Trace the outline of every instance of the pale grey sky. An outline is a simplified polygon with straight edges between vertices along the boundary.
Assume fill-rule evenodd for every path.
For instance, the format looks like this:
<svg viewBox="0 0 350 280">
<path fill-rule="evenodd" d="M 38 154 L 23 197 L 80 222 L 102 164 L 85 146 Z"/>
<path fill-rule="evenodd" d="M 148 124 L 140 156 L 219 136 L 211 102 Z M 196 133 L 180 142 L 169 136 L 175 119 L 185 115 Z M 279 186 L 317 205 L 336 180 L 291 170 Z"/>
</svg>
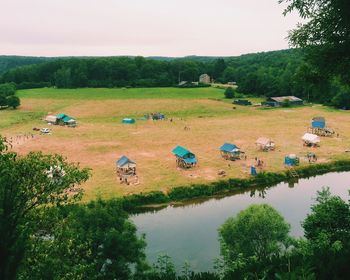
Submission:
<svg viewBox="0 0 350 280">
<path fill-rule="evenodd" d="M 137 55 L 150 56 L 154 55 L 169 56 L 204 55 L 230 56 L 245 53 L 274 50 L 288 48 L 286 37 L 289 30 L 295 27 L 299 19 L 296 15 L 282 16 L 284 6 L 278 4 L 278 0 L 217 0 L 213 1 L 205 0 L 0 0 L 0 55 L 9 54 L 20 55 L 53 56 L 84 55 Z"/>
</svg>

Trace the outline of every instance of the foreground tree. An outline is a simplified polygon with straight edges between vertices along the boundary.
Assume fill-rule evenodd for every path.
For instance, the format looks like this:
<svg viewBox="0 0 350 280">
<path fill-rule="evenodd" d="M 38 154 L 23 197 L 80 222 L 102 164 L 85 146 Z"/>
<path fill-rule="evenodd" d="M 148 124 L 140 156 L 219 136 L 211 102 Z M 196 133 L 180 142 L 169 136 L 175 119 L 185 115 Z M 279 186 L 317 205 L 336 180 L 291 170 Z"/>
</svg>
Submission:
<svg viewBox="0 0 350 280">
<path fill-rule="evenodd" d="M 325 189 L 318 193 L 316 204 L 311 207 L 311 212 L 304 221 L 303 226 L 308 243 L 311 264 L 317 269 L 318 279 L 348 279 L 350 271 L 348 263 L 350 256 L 350 205 L 337 196 L 331 196 L 329 189 Z"/>
<path fill-rule="evenodd" d="M 6 98 L 6 102 L 8 106 L 14 108 L 12 109 L 16 109 L 19 105 L 20 107 L 20 100 L 17 96 L 12 95 L 10 96 L 9 96 Z"/>
<path fill-rule="evenodd" d="M 299 24 L 296 29 L 291 31 L 289 37 L 290 42 L 294 47 L 308 48 L 308 58 L 316 67 L 329 76 L 338 75 L 347 83 L 350 83 L 350 73 L 348 70 L 350 67 L 350 2 L 347 0 L 279 0 L 280 3 L 288 3 L 288 6 L 284 12 L 285 15 L 293 11 L 297 11 L 301 18 L 305 20 L 304 24 Z"/>
<path fill-rule="evenodd" d="M 219 232 L 221 248 L 221 253 L 226 260 L 233 261 L 242 257 L 245 258 L 255 257 L 259 260 L 264 260 L 278 253 L 283 249 L 283 245 L 288 241 L 288 235 L 290 227 L 284 220 L 284 218 L 273 208 L 265 203 L 261 205 L 253 205 L 242 211 L 234 218 L 230 218 L 219 228 Z"/>
<path fill-rule="evenodd" d="M 20 156 L 13 152 L 6 151 L 8 146 L 4 138 L 0 137 L 0 249 L 0 279 L 15 279 L 20 266 L 29 244 L 29 236 L 38 234 L 37 224 L 41 220 L 36 218 L 37 210 L 44 211 L 49 207 L 66 205 L 76 201 L 81 198 L 82 192 L 77 186 L 87 180 L 89 176 L 89 169 L 82 169 L 77 165 L 67 163 L 63 157 L 56 155 L 44 155 L 41 153 L 30 153 L 25 156 Z"/>
</svg>

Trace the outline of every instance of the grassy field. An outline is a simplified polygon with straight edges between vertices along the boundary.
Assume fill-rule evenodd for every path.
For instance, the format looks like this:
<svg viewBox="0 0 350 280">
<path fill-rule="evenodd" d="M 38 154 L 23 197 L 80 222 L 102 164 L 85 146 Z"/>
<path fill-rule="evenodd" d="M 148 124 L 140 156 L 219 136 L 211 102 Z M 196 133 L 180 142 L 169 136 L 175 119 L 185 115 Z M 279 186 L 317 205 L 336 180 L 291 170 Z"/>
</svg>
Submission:
<svg viewBox="0 0 350 280">
<path fill-rule="evenodd" d="M 23 90 L 18 92 L 23 104 L 18 110 L 0 110 L 0 133 L 8 137 L 33 133 L 32 127 L 48 127 L 42 120 L 47 113 L 58 113 L 63 112 L 78 119 L 79 126 L 75 128 L 52 126 L 52 135 L 36 135 L 34 139 L 24 139 L 15 141 L 13 149 L 22 154 L 35 150 L 40 150 L 46 153 L 59 153 L 64 155 L 70 160 L 92 168 L 93 176 L 84 186 L 86 191 L 85 201 L 100 196 L 104 198 L 154 190 L 166 191 L 172 187 L 194 183 L 202 183 L 220 179 L 217 173 L 222 169 L 226 171 L 228 177 L 249 177 L 249 166 L 253 163 L 255 157 L 261 158 L 266 164 L 265 170 L 276 171 L 283 169 L 283 157 L 292 152 L 304 157 L 308 151 L 316 152 L 320 162 L 350 157 L 345 151 L 350 147 L 350 116 L 348 112 L 338 111 L 317 105 L 298 108 L 265 109 L 236 106 L 235 110 L 228 100 L 223 100 L 223 90 L 212 88 L 186 89 L 165 88 L 149 89 L 77 89 L 71 90 L 43 89 Z M 309 125 L 311 118 L 319 115 L 324 116 L 329 127 L 333 128 L 339 133 L 339 137 L 321 139 L 321 147 L 316 149 L 303 147 L 301 137 Z M 115 161 L 122 155 L 126 155 L 137 162 L 140 184 L 136 186 L 120 185 L 115 174 Z M 193 151 L 199 157 L 199 167 L 185 171 L 177 169 L 171 150 L 177 145 L 181 145 Z M 221 158 L 218 149 L 225 142 L 233 142 L 247 153 L 247 160 L 228 162 Z M 146 121 L 138 120 L 135 125 L 123 125 L 120 120 L 125 117 L 139 118 L 150 112 L 162 112 L 175 121 Z M 258 151 L 254 141 L 261 136 L 271 137 L 276 143 L 276 151 L 267 153 Z M 191 130 L 183 130 L 186 125 Z M 305 160 L 301 164 L 308 164 Z"/>
</svg>

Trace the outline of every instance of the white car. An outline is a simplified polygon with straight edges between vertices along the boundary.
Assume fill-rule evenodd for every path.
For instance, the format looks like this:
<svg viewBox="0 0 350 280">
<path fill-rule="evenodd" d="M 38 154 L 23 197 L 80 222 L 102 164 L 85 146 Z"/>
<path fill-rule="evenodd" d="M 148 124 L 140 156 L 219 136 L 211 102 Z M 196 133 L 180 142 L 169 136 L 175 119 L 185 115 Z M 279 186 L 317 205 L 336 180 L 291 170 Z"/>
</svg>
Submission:
<svg viewBox="0 0 350 280">
<path fill-rule="evenodd" d="M 48 128 L 41 128 L 40 130 L 41 134 L 49 134 L 50 133 L 50 129 Z"/>
</svg>

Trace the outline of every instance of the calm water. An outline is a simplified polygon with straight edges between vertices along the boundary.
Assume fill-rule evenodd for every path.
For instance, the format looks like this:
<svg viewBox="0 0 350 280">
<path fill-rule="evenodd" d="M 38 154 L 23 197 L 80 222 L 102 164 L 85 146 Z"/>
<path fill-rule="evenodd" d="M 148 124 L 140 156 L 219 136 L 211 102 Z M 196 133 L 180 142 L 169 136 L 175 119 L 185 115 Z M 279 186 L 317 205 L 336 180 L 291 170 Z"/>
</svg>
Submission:
<svg viewBox="0 0 350 280">
<path fill-rule="evenodd" d="M 303 236 L 301 223 L 309 212 L 317 191 L 321 190 L 323 186 L 329 186 L 332 194 L 337 195 L 347 200 L 350 187 L 350 172 L 343 173 L 332 173 L 308 179 L 302 179 L 292 187 L 284 182 L 266 190 L 264 198 L 260 197 L 258 191 L 253 197 L 250 192 L 217 199 L 211 199 L 199 204 L 195 204 L 178 207 L 171 206 L 156 212 L 149 212 L 132 216 L 132 219 L 141 233 L 145 233 L 147 244 L 146 253 L 150 262 L 154 262 L 159 254 L 167 253 L 171 258 L 179 270 L 185 261 L 189 262 L 193 270 L 200 271 L 212 270 L 213 260 L 219 256 L 218 228 L 228 217 L 236 215 L 240 211 L 252 204 L 267 203 L 277 209 L 291 225 L 291 234 L 295 236 Z"/>
</svg>

